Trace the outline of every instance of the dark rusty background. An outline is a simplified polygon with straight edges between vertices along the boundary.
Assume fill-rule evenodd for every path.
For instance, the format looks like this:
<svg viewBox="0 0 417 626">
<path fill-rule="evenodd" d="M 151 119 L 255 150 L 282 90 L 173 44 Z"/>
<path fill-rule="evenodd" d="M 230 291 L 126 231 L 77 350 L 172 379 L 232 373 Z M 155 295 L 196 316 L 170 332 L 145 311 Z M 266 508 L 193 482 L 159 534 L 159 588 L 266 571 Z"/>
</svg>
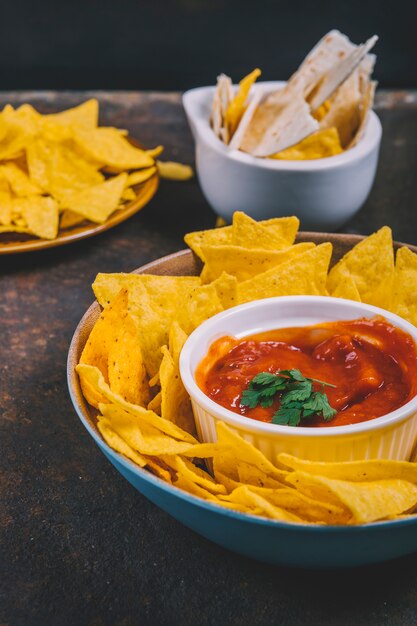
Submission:
<svg viewBox="0 0 417 626">
<path fill-rule="evenodd" d="M 393 563 L 352 571 L 312 572 L 275 568 L 232 554 L 189 531 L 138 494 L 103 457 L 77 419 L 68 397 L 65 372 L 68 346 L 76 325 L 93 298 L 90 286 L 97 272 L 127 271 L 183 247 L 182 236 L 189 230 L 213 226 L 215 219 L 195 181 L 185 183 L 163 182 L 154 200 L 131 220 L 100 236 L 64 248 L 0 258 L 0 624 L 50 626 L 164 624 L 241 624 L 324 625 L 415 624 L 417 607 L 417 555 Z M 417 96 L 415 92 L 381 92 L 376 107 L 385 129 L 376 184 L 363 210 L 343 230 L 368 234 L 384 224 L 391 225 L 396 239 L 417 244 Z M 101 103 L 101 123 L 119 125 L 150 147 L 162 142 L 166 147 L 165 157 L 193 162 L 193 146 L 177 93 L 66 93 L 2 93 L 0 104 L 29 101 L 45 113 L 70 106 L 96 94 Z"/>
</svg>

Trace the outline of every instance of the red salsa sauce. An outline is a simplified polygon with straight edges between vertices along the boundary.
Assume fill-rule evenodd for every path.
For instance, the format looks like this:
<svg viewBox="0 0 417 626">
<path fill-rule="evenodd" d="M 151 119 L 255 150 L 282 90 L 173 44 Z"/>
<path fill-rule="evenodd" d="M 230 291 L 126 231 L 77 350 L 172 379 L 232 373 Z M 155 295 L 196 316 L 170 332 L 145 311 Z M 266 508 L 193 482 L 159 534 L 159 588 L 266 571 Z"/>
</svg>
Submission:
<svg viewBox="0 0 417 626">
<path fill-rule="evenodd" d="M 382 317 L 325 323 L 312 326 L 276 329 L 238 339 L 228 336 L 220 338 L 211 345 L 207 354 L 198 366 L 196 373 L 197 383 L 204 393 L 218 404 L 238 414 L 264 422 L 271 422 L 273 416 L 280 406 L 279 393 L 270 408 L 241 406 L 240 402 L 243 392 L 254 377 L 261 372 L 275 373 L 280 370 L 298 369 L 305 377 L 318 379 L 336 386 L 324 388 L 330 404 L 338 412 L 332 420 L 326 422 L 319 416 L 303 421 L 302 426 L 316 427 L 348 425 L 370 420 L 386 414 L 402 406 L 417 394 L 417 347 L 411 336 L 390 324 Z M 321 390 L 321 385 L 315 385 L 315 390 Z"/>
</svg>

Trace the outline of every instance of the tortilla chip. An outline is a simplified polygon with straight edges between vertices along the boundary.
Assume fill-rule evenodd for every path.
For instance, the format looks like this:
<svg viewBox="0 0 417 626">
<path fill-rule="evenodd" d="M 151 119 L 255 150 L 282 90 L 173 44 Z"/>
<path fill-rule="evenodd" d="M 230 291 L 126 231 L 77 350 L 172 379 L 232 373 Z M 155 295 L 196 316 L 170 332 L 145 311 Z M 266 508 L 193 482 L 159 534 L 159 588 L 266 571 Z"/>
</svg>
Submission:
<svg viewBox="0 0 417 626">
<path fill-rule="evenodd" d="M 6 105 L 0 115 L 0 125 L 2 129 L 2 138 L 0 148 L 0 161 L 14 159 L 23 155 L 25 147 L 34 139 L 39 130 L 39 124 L 38 117 L 32 112 L 34 111 L 31 107 L 27 109 L 14 110 L 10 105 Z"/>
<path fill-rule="evenodd" d="M 193 170 L 191 166 L 175 162 L 169 161 L 161 162 L 163 161 L 157 161 L 157 165 L 160 176 L 165 179 L 183 181 L 188 180 L 194 176 Z"/>
<path fill-rule="evenodd" d="M 102 312 L 91 331 L 80 358 L 80 363 L 94 366 L 98 368 L 104 377 L 105 381 L 108 382 L 108 356 L 110 347 L 114 340 L 115 330 L 121 312 L 127 312 L 127 290 L 121 290 L 114 302 L 114 306 L 112 305 Z"/>
<path fill-rule="evenodd" d="M 132 188 L 126 187 L 123 191 L 121 195 L 119 208 L 121 208 L 124 201 L 131 201 L 135 200 L 136 196 L 136 195 Z"/>
<path fill-rule="evenodd" d="M 193 483 L 203 488 L 213 494 L 225 494 L 226 490 L 224 486 L 217 482 L 205 471 L 196 466 L 187 459 L 177 455 L 173 456 L 164 456 L 162 460 L 175 470 L 179 478 L 185 477 Z"/>
<path fill-rule="evenodd" d="M 354 482 L 363 482 L 387 479 L 398 479 L 417 484 L 417 463 L 383 459 L 374 459 L 357 461 L 335 462 L 321 462 L 304 460 L 286 453 L 282 453 L 277 456 L 279 463 L 285 467 L 315 475 L 325 476 L 329 478 Z"/>
<path fill-rule="evenodd" d="M 346 148 L 352 141 L 358 129 L 360 121 L 360 110 L 361 94 L 359 84 L 359 68 L 357 68 L 345 82 L 337 89 L 329 103 L 329 109 L 320 121 L 320 128 L 325 129 L 336 128 L 340 139 L 341 147 Z"/>
<path fill-rule="evenodd" d="M 132 448 L 142 454 L 150 456 L 161 456 L 171 454 L 180 454 L 190 449 L 191 445 L 189 442 L 179 441 L 170 436 L 166 435 L 156 428 L 147 424 L 143 423 L 137 415 L 132 415 L 121 407 L 115 404 L 104 404 L 99 406 L 102 413 L 109 421 L 113 430 Z"/>
<path fill-rule="evenodd" d="M 79 190 L 104 182 L 104 176 L 97 170 L 97 166 L 90 163 L 66 144 L 56 143 L 49 143 L 42 139 L 38 139 L 26 147 L 27 162 L 31 181 L 43 190 L 61 200 Z"/>
<path fill-rule="evenodd" d="M 0 191 L 0 225 L 8 225 L 11 223 L 12 215 L 12 200 L 10 192 L 6 191 Z"/>
<path fill-rule="evenodd" d="M 417 327 L 417 255 L 412 252 L 406 247 L 402 247 L 397 251 L 394 278 L 393 302 L 390 310 L 413 324 Z"/>
<path fill-rule="evenodd" d="M 148 155 L 155 159 L 158 156 L 164 151 L 164 146 L 160 145 L 152 149 L 147 149 L 146 151 Z"/>
<path fill-rule="evenodd" d="M 67 195 L 62 202 L 62 207 L 70 210 L 81 215 L 85 218 L 93 222 L 101 224 L 105 222 L 118 206 L 122 194 L 125 187 L 127 176 L 126 172 L 109 179 L 102 183 Z"/>
<path fill-rule="evenodd" d="M 157 172 L 157 166 L 153 166 L 137 171 L 132 172 L 127 176 L 126 186 L 130 187 L 136 185 L 141 184 L 147 180 Z"/>
<path fill-rule="evenodd" d="M 128 401 L 145 407 L 149 400 L 149 390 L 137 326 L 132 318 L 128 313 L 126 296 L 123 302 L 125 309 L 123 312 L 124 317 L 118 320 L 118 324 L 115 328 L 115 334 L 113 342 L 109 345 L 108 360 L 108 372 L 109 386 L 115 393 L 119 394 Z M 116 300 L 113 305 L 113 310 L 115 305 Z"/>
<path fill-rule="evenodd" d="M 310 135 L 297 144 L 278 153 L 270 156 L 270 158 L 278 160 L 311 160 L 331 157 L 342 153 L 343 151 L 340 141 L 338 130 L 334 127 L 320 130 Z"/>
<path fill-rule="evenodd" d="M 264 272 L 270 269 L 292 260 L 301 255 L 306 251 L 314 248 L 314 244 L 305 242 L 284 249 L 274 251 L 266 249 L 247 249 L 246 247 L 229 245 L 219 246 L 202 246 L 202 252 L 206 261 L 201 277 L 203 283 L 211 282 L 225 272 L 234 276 L 239 282 L 247 280 Z"/>
<path fill-rule="evenodd" d="M 166 419 L 172 421 L 184 430 L 195 435 L 195 425 L 190 398 L 184 387 L 180 376 L 178 355 L 175 360 L 169 350 L 165 347 L 161 364 L 159 371 L 159 375 L 161 390 L 161 416 Z"/>
<path fill-rule="evenodd" d="M 12 198 L 12 213 L 21 214 L 28 226 L 28 231 L 39 237 L 46 239 L 52 239 L 56 238 L 58 231 L 59 213 L 57 204 L 53 198 L 41 196 L 34 196 L 30 198 Z"/>
<path fill-rule="evenodd" d="M 398 479 L 390 479 L 368 482 L 351 482 L 333 479 L 317 475 L 311 475 L 300 471 L 296 471 L 288 475 L 287 482 L 309 497 L 317 497 L 321 499 L 324 492 L 331 503 L 336 499 L 351 512 L 353 523 L 367 523 L 383 519 L 389 516 L 398 515 L 414 507 L 417 503 L 417 486 L 407 481 Z"/>
<path fill-rule="evenodd" d="M 224 123 L 228 130 L 229 138 L 233 136 L 239 124 L 244 113 L 249 92 L 253 84 L 261 74 L 260 69 L 255 69 L 240 81 L 237 93 L 228 105 L 224 118 Z"/>
<path fill-rule="evenodd" d="M 319 129 L 319 123 L 312 117 L 309 106 L 303 96 L 303 85 L 301 84 L 288 91 L 283 92 L 281 102 L 277 103 L 266 100 L 259 105 L 246 132 L 241 145 L 241 150 L 258 157 L 268 157 L 298 143 L 306 137 Z"/>
<path fill-rule="evenodd" d="M 245 110 L 235 131 L 228 145 L 230 150 L 236 150 L 241 148 L 241 145 L 245 135 L 259 105 L 262 100 L 263 95 L 261 91 L 258 93 L 253 95 L 248 99 L 248 103 Z"/>
<path fill-rule="evenodd" d="M 258 222 L 242 212 L 237 211 L 233 214 L 232 237 L 230 243 L 237 246 L 242 246 L 250 249 L 257 248 L 276 250 L 280 250 L 287 248 L 293 244 L 299 227 L 299 220 L 296 216 L 277 218 Z"/>
<path fill-rule="evenodd" d="M 249 487 L 250 491 L 262 497 L 273 505 L 291 513 L 296 515 L 303 520 L 312 523 L 319 523 L 334 524 L 338 525 L 347 523 L 350 517 L 344 506 L 339 506 L 310 498 L 292 488 L 287 488 L 280 485 L 280 488 L 265 488 L 253 486 Z"/>
<path fill-rule="evenodd" d="M 220 499 L 235 503 L 240 504 L 259 509 L 259 514 L 268 518 L 286 522 L 299 523 L 303 521 L 300 517 L 273 504 L 268 500 L 248 486 L 239 486 L 230 494 L 226 496 L 220 496 Z"/>
<path fill-rule="evenodd" d="M 309 96 L 308 100 L 312 110 L 315 110 L 334 93 L 334 92 L 351 74 L 375 44 L 378 39 L 378 36 L 373 36 L 366 42 L 358 46 L 344 57 L 340 58 L 337 63 L 333 64 L 320 82 Z"/>
<path fill-rule="evenodd" d="M 71 228 L 80 224 L 86 221 L 84 217 L 70 210 L 65 210 L 62 211 L 60 218 L 60 229 L 66 229 Z"/>
<path fill-rule="evenodd" d="M 218 138 L 222 140 L 224 143 L 228 143 L 230 138 L 225 123 L 225 115 L 228 107 L 233 98 L 233 90 L 231 78 L 222 73 L 217 79 L 217 84 L 214 93 L 210 118 L 210 122 L 214 132 Z"/>
<path fill-rule="evenodd" d="M 128 142 L 128 140 L 121 135 L 116 128 L 108 127 L 103 127 L 92 129 L 88 129 L 80 127 L 73 128 L 73 134 L 76 144 L 82 153 L 88 158 L 96 162 L 106 166 L 117 172 L 130 169 L 146 168 L 154 165 L 154 160 L 146 151 L 135 147 Z"/>
<path fill-rule="evenodd" d="M 360 140 L 363 136 L 365 132 L 369 116 L 369 112 L 372 108 L 374 99 L 377 82 L 371 81 L 367 86 L 362 99 L 360 106 L 359 114 L 360 120 L 358 129 L 348 148 L 355 146 Z"/>
<path fill-rule="evenodd" d="M 99 419 L 97 426 L 103 438 L 110 447 L 141 467 L 145 467 L 147 463 L 146 459 L 127 444 L 113 429 L 109 420 L 105 419 Z"/>
<path fill-rule="evenodd" d="M 105 397 L 107 402 L 119 406 L 132 415 L 137 417 L 145 425 L 153 427 L 170 436 L 181 441 L 185 441 L 194 445 L 199 443 L 193 436 L 181 429 L 173 423 L 144 408 L 126 401 L 119 395 L 114 393 L 106 383 L 102 374 L 98 368 L 94 366 L 78 363 L 76 370 L 79 376 L 81 383 L 87 382 Z"/>
<path fill-rule="evenodd" d="M 95 296 L 100 305 L 104 308 L 115 298 L 122 288 L 133 290 L 139 285 L 143 286 L 156 307 L 169 314 L 173 313 L 190 290 L 200 285 L 201 282 L 198 276 L 170 276 L 146 274 L 104 273 L 98 273 L 92 286 Z M 164 341 L 161 346 L 168 342 Z"/>
<path fill-rule="evenodd" d="M 294 85 L 302 83 L 304 86 L 304 95 L 307 98 L 316 86 L 320 84 L 324 77 L 330 70 L 336 61 L 347 57 L 356 47 L 345 35 L 336 30 L 332 30 L 321 39 L 308 54 L 296 72 L 291 77 L 288 82 L 290 90 Z M 279 94 L 273 94 L 271 100 L 274 96 L 279 98 Z"/>
<path fill-rule="evenodd" d="M 189 292 L 185 298 L 180 304 L 176 313 L 176 318 L 180 326 L 188 335 L 202 323 L 207 319 L 222 311 L 223 307 L 217 291 L 215 281 L 210 284 L 204 285 L 196 287 Z"/>
<path fill-rule="evenodd" d="M 98 123 L 98 113 L 99 105 L 97 99 L 89 99 L 81 104 L 58 113 L 50 114 L 43 116 L 43 120 L 64 126 L 76 126 L 88 129 L 93 129 L 97 127 Z"/>
<path fill-rule="evenodd" d="M 339 284 L 348 274 L 352 277 L 356 285 L 362 301 L 377 306 L 386 306 L 394 272 L 394 257 L 392 245 L 392 233 L 389 227 L 385 226 L 378 231 L 360 242 L 345 255 L 329 272 L 327 287 L 330 293 L 334 292 Z"/>
<path fill-rule="evenodd" d="M 239 284 L 237 290 L 239 304 L 263 298 L 288 295 L 327 295 L 326 286 L 327 273 L 333 246 L 329 243 L 323 243 L 286 262 Z"/>
<path fill-rule="evenodd" d="M 0 172 L 7 180 L 14 194 L 15 195 L 24 197 L 42 194 L 42 190 L 36 183 L 32 182 L 25 172 L 18 167 L 14 162 L 9 162 L 0 166 Z"/>
<path fill-rule="evenodd" d="M 223 309 L 227 309 L 236 305 L 237 303 L 237 281 L 236 277 L 223 272 L 212 284 L 215 288 L 222 307 Z"/>
<path fill-rule="evenodd" d="M 219 473 L 227 477 L 236 482 L 239 481 L 238 467 L 241 461 L 257 467 L 268 476 L 282 483 L 284 482 L 287 475 L 287 472 L 278 469 L 256 448 L 225 424 L 225 423 L 218 421 L 216 425 L 217 439 L 217 443 L 216 450 L 213 457 L 213 468 L 215 477 L 218 478 Z"/>
<path fill-rule="evenodd" d="M 361 302 L 361 298 L 357 287 L 354 279 L 351 274 L 346 274 L 340 281 L 337 285 L 334 291 L 329 294 L 334 297 L 343 298 L 355 301 Z"/>
<path fill-rule="evenodd" d="M 231 243 L 232 239 L 232 226 L 224 226 L 224 227 L 188 233 L 184 236 L 184 241 L 193 252 L 203 260 L 202 245 L 221 245 Z"/>
</svg>

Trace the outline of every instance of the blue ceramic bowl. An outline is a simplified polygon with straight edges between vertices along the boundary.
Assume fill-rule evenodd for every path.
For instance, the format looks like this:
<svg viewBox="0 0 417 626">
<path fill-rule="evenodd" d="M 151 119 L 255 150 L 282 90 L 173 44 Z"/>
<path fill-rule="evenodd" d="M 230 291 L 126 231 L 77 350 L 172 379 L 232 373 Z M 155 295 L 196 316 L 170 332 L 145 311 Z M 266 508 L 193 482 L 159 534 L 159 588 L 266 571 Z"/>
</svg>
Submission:
<svg viewBox="0 0 417 626">
<path fill-rule="evenodd" d="M 71 343 L 68 360 L 68 382 L 71 399 L 82 422 L 103 453 L 122 475 L 143 495 L 186 526 L 223 547 L 258 560 L 275 564 L 309 568 L 348 567 L 376 563 L 417 552 L 417 518 L 399 520 L 349 527 L 303 525 L 283 523 L 232 511 L 202 500 L 166 483 L 114 451 L 104 441 L 96 428 L 94 411 L 83 398 L 75 368 L 87 338 L 100 312 L 99 304 L 93 304 L 87 311 L 77 328 Z M 140 273 L 193 275 L 198 271 L 198 263 L 189 251 L 167 256 L 136 271 Z M 361 238 L 355 236 L 327 235 L 321 239 L 334 242 L 337 256 L 341 256 Z M 320 235 L 314 235 L 315 243 L 320 241 Z"/>
</svg>

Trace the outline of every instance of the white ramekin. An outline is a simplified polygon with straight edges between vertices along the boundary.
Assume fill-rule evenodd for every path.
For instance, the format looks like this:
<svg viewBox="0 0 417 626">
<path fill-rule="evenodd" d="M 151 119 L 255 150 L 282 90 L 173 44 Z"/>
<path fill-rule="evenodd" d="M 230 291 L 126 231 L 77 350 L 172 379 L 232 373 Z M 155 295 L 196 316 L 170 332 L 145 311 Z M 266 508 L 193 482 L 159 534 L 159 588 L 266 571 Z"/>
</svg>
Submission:
<svg viewBox="0 0 417 626">
<path fill-rule="evenodd" d="M 274 459 L 279 452 L 286 452 L 309 460 L 337 461 L 376 458 L 407 460 L 411 457 L 417 437 L 417 396 L 400 408 L 384 416 L 354 425 L 317 428 L 281 426 L 257 421 L 237 414 L 219 405 L 209 398 L 198 386 L 195 379 L 196 368 L 206 354 L 213 341 L 225 335 L 232 335 L 238 338 L 276 328 L 310 325 L 322 322 L 344 320 L 381 315 L 389 322 L 412 336 L 417 344 L 417 328 L 398 316 L 373 306 L 344 299 L 316 296 L 289 296 L 259 300 L 229 309 L 207 320 L 192 333 L 184 345 L 180 359 L 180 371 L 183 382 L 191 398 L 198 434 L 203 442 L 212 442 L 216 440 L 216 422 L 223 421 L 258 448 L 270 459 Z"/>
<path fill-rule="evenodd" d="M 214 210 L 229 223 L 235 210 L 241 210 L 257 220 L 296 214 L 300 218 L 303 229 L 336 230 L 353 216 L 365 202 L 373 183 L 377 166 L 382 130 L 378 117 L 371 111 L 364 135 L 356 146 L 339 155 L 322 159 L 301 161 L 286 161 L 257 158 L 237 150 L 231 150 L 216 137 L 209 124 L 210 110 L 215 87 L 203 87 L 187 91 L 183 97 L 183 105 L 195 140 L 197 173 L 203 193 Z M 285 82 L 258 82 L 253 88 L 255 93 L 266 92 L 282 87 Z"/>
</svg>

